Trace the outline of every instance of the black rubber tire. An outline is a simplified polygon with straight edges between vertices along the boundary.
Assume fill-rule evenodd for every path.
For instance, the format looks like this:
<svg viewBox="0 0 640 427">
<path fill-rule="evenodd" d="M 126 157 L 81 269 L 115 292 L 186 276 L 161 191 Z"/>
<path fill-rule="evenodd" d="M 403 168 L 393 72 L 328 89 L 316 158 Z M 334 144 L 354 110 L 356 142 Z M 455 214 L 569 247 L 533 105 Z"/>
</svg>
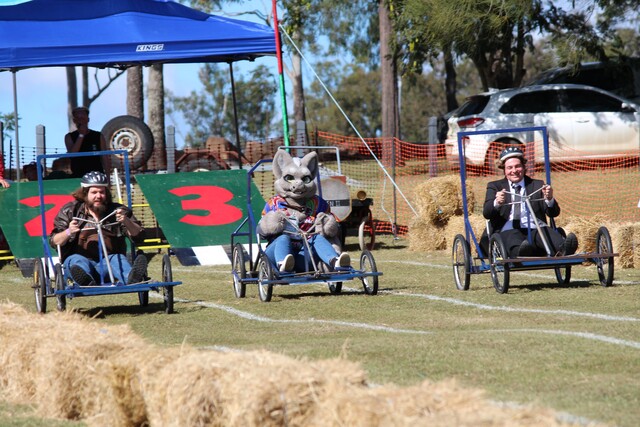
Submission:
<svg viewBox="0 0 640 427">
<path fill-rule="evenodd" d="M 262 302 L 267 302 L 271 301 L 273 290 L 273 283 L 262 283 L 265 281 L 269 281 L 274 280 L 275 276 L 273 269 L 269 260 L 266 254 L 262 253 L 259 258 L 257 267 L 258 273 L 258 285 L 259 297 Z"/>
<path fill-rule="evenodd" d="M 220 170 L 222 169 L 218 163 L 212 158 L 199 158 L 197 159 L 190 160 L 180 165 L 179 170 L 181 172 L 203 172 L 216 170 Z"/>
<path fill-rule="evenodd" d="M 36 304 L 36 309 L 38 313 L 46 313 L 47 307 L 47 302 L 46 298 L 47 292 L 47 279 L 45 276 L 44 267 L 41 259 L 37 258 L 35 261 L 33 273 L 33 286 Z"/>
<path fill-rule="evenodd" d="M 558 284 L 563 285 L 569 284 L 571 279 L 571 266 L 566 266 L 564 267 L 557 267 L 554 269 L 556 277 Z"/>
<path fill-rule="evenodd" d="M 595 261 L 599 280 L 602 286 L 607 287 L 612 285 L 614 277 L 614 256 L 604 258 L 596 258 Z M 596 253 L 598 254 L 613 253 L 613 246 L 610 234 L 607 228 L 603 226 L 599 228 L 596 234 Z"/>
<path fill-rule="evenodd" d="M 172 314 L 174 311 L 174 294 L 173 290 L 174 286 L 163 286 L 162 288 L 165 311 L 166 314 Z M 172 270 L 170 256 L 169 254 L 164 254 L 162 260 L 162 282 L 166 283 L 173 282 Z"/>
<path fill-rule="evenodd" d="M 508 259 L 507 252 L 503 240 L 499 233 L 495 233 L 490 237 L 489 248 L 489 257 L 491 276 L 494 287 L 498 293 L 504 294 L 508 292 L 510 275 L 509 264 L 507 263 L 499 263 L 496 261 Z"/>
<path fill-rule="evenodd" d="M 455 236 L 452 247 L 452 261 L 454 280 L 457 289 L 464 291 L 468 290 L 470 285 L 471 255 L 470 247 L 465 237 L 460 234 Z"/>
<path fill-rule="evenodd" d="M 328 281 L 327 283 L 329 291 L 332 295 L 340 294 L 342 290 L 343 282 L 333 281 Z M 318 266 L 319 270 L 323 273 L 327 273 L 332 271 L 331 267 L 323 261 L 320 261 Z"/>
<path fill-rule="evenodd" d="M 360 261 L 360 270 L 364 273 L 377 273 L 377 267 L 374 258 L 372 254 L 369 250 L 365 250 L 361 252 Z M 374 276 L 361 276 L 361 280 L 363 285 L 364 291 L 367 295 L 376 295 L 378 291 L 378 275 Z"/>
<path fill-rule="evenodd" d="M 55 278 L 56 290 L 60 291 L 65 289 L 65 283 L 63 271 L 61 264 L 57 263 L 54 268 L 55 270 Z M 57 305 L 57 310 L 62 312 L 66 310 L 66 295 L 56 295 Z"/>
<path fill-rule="evenodd" d="M 242 280 L 246 279 L 246 258 L 244 254 L 244 249 L 241 243 L 236 243 L 233 248 L 232 259 L 232 270 L 234 294 L 235 294 L 236 298 L 244 298 L 246 295 L 246 283 Z"/>
<path fill-rule="evenodd" d="M 138 292 L 138 297 L 140 306 L 145 307 L 147 307 L 149 303 L 149 291 L 142 291 Z"/>
<path fill-rule="evenodd" d="M 145 165 L 153 153 L 154 145 L 153 135 L 150 129 L 145 122 L 136 117 L 128 115 L 122 115 L 111 119 L 104 125 L 101 132 L 106 140 L 110 150 L 128 150 L 130 170 L 135 170 Z M 122 156 L 111 156 L 112 167 L 116 168 L 123 169 L 123 163 Z"/>
</svg>

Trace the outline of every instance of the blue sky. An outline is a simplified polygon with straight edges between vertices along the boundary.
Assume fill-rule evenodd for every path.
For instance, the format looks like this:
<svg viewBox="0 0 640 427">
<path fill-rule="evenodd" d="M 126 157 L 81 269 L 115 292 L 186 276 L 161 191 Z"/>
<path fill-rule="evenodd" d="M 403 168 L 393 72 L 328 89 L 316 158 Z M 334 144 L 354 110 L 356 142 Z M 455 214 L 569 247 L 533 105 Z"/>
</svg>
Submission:
<svg viewBox="0 0 640 427">
<path fill-rule="evenodd" d="M 16 73 L 18 113 L 20 117 L 19 140 L 21 149 L 35 148 L 35 134 L 37 125 L 45 125 L 47 148 L 64 149 L 64 135 L 69 131 L 67 118 L 66 87 L 65 69 L 61 67 L 24 69 Z M 126 76 L 122 75 L 98 99 L 91 104 L 90 127 L 99 131 L 105 123 L 112 118 L 126 113 Z M 166 64 L 164 68 L 164 79 L 165 87 L 178 95 L 186 95 L 201 88 L 197 75 L 201 64 Z M 13 75 L 8 72 L 0 72 L 0 113 L 10 113 L 14 111 L 13 98 Z M 223 11 L 237 18 L 264 23 L 252 15 L 236 15 L 241 12 L 255 9 L 267 14 L 271 7 L 271 1 L 263 0 L 253 0 Z M 259 58 L 254 64 L 244 61 L 233 64 L 236 76 L 246 70 L 260 64 L 267 65 L 277 75 L 277 67 L 276 58 Z M 180 132 L 185 133 L 187 129 L 184 123 L 173 123 L 168 116 L 165 124 L 176 124 L 177 144 L 182 145 Z M 21 2 L 13 0 L 0 0 L 0 5 L 13 4 Z M 92 80 L 90 94 L 95 92 Z M 93 69 L 90 69 L 90 81 L 93 77 Z M 8 141 L 5 140 L 5 150 L 8 150 Z M 147 69 L 143 72 L 146 80 Z M 106 75 L 106 71 L 102 70 L 101 74 Z"/>
</svg>

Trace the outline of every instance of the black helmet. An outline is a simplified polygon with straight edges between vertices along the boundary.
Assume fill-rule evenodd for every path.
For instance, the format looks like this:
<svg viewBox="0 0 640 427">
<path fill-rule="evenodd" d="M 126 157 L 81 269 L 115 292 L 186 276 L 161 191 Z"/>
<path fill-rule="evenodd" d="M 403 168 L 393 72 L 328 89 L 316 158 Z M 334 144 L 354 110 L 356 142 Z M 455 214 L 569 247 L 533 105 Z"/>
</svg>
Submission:
<svg viewBox="0 0 640 427">
<path fill-rule="evenodd" d="M 84 187 L 101 186 L 108 187 L 109 183 L 108 177 L 104 173 L 96 171 L 86 173 L 81 180 L 81 186 Z"/>
</svg>

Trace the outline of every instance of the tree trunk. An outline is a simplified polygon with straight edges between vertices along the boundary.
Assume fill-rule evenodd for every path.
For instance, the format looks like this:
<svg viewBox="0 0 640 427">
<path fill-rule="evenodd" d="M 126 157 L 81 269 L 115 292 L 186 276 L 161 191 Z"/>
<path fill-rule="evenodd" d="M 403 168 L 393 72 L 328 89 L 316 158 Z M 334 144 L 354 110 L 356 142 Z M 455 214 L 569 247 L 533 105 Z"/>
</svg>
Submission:
<svg viewBox="0 0 640 427">
<path fill-rule="evenodd" d="M 456 80 L 457 76 L 453 59 L 450 48 L 446 48 L 444 52 L 445 78 L 445 88 L 447 108 L 447 112 L 451 111 L 459 107 L 456 97 L 457 89 L 457 84 Z"/>
<path fill-rule="evenodd" d="M 82 106 L 89 108 L 91 103 L 89 95 L 89 88 L 88 67 L 86 66 L 81 66 L 82 74 Z"/>
<path fill-rule="evenodd" d="M 73 109 L 77 107 L 77 80 L 76 71 L 74 66 L 66 66 L 67 90 L 68 115 L 67 113 L 69 130 L 73 130 L 74 126 L 71 113 Z"/>
<path fill-rule="evenodd" d="M 383 150 L 383 159 L 386 164 L 391 164 L 393 157 L 392 153 L 393 143 L 393 138 L 398 137 L 397 78 L 397 73 L 394 53 L 392 52 L 391 39 L 393 33 L 389 10 L 386 4 L 385 0 L 379 0 L 379 9 L 380 41 L 381 77 L 382 94 L 381 103 L 382 124 Z"/>
<path fill-rule="evenodd" d="M 148 106 L 149 114 L 148 123 L 154 138 L 154 146 L 153 153 L 148 164 L 151 168 L 161 170 L 167 168 L 165 136 L 164 130 L 165 126 L 164 97 L 163 70 L 163 64 L 154 64 L 149 69 L 148 82 Z"/>
<path fill-rule="evenodd" d="M 127 114 L 138 118 L 144 121 L 144 107 L 143 84 L 143 74 L 141 66 L 136 66 L 128 69 L 127 72 L 127 93 L 126 108 Z"/>
<path fill-rule="evenodd" d="M 308 140 L 306 122 L 304 91 L 301 64 L 301 57 L 297 52 L 293 52 L 292 55 L 293 79 L 292 79 L 294 103 L 294 111 L 295 125 L 293 126 L 296 131 L 298 130 L 298 123 L 304 123 L 304 127 L 302 131 L 303 135 L 296 135 L 295 141 L 302 139 L 306 143 Z"/>
</svg>

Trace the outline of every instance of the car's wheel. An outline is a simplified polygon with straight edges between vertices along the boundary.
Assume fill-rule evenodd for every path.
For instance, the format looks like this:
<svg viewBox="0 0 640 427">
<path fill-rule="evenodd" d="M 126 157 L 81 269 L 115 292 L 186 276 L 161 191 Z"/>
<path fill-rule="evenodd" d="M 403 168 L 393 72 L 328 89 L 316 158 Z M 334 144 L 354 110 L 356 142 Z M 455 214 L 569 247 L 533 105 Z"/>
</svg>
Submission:
<svg viewBox="0 0 640 427">
<path fill-rule="evenodd" d="M 41 259 L 36 259 L 34 266 L 33 275 L 33 285 L 34 293 L 36 304 L 36 308 L 38 313 L 46 313 L 47 305 L 46 297 L 47 291 L 47 280 L 45 276 L 44 267 Z"/>
<path fill-rule="evenodd" d="M 599 280 L 602 286 L 606 287 L 612 285 L 614 276 L 614 259 L 612 255 L 611 257 L 595 258 L 595 261 Z M 613 247 L 611 238 L 607 228 L 603 226 L 599 228 L 596 234 L 596 254 L 613 254 Z"/>
<path fill-rule="evenodd" d="M 138 292 L 138 297 L 140 306 L 144 307 L 148 306 L 149 302 L 149 291 L 142 291 Z"/>
<path fill-rule="evenodd" d="M 60 291 L 65 289 L 65 283 L 64 276 L 61 264 L 57 263 L 55 266 L 55 277 L 56 291 Z M 62 312 L 66 310 L 66 295 L 56 295 L 57 303 L 57 310 Z"/>
<path fill-rule="evenodd" d="M 144 166 L 153 153 L 154 143 L 153 135 L 149 127 L 140 119 L 136 117 L 128 115 L 124 115 L 115 117 L 107 122 L 102 129 L 102 133 L 105 138 L 110 149 L 115 150 L 126 150 L 128 154 L 130 166 L 132 170 L 137 169 Z M 121 169 L 123 168 L 123 161 L 122 156 L 112 156 L 112 166 Z"/>
<path fill-rule="evenodd" d="M 246 294 L 246 283 L 243 281 L 246 277 L 246 261 L 243 247 L 240 243 L 236 243 L 233 248 L 232 259 L 232 271 L 234 291 L 236 298 L 244 298 Z"/>
<path fill-rule="evenodd" d="M 470 283 L 471 257 L 471 253 L 469 244 L 463 235 L 459 234 L 455 236 L 453 243 L 452 250 L 453 271 L 455 284 L 458 290 L 468 290 Z"/>
<path fill-rule="evenodd" d="M 508 259 L 507 252 L 503 240 L 499 233 L 495 233 L 490 237 L 489 248 L 489 257 L 491 277 L 495 288 L 497 292 L 503 294 L 507 292 L 509 287 L 510 273 L 509 264 L 502 261 Z"/>
<path fill-rule="evenodd" d="M 174 291 L 173 293 L 174 286 L 162 286 L 163 293 L 163 297 L 165 309 L 165 314 L 170 314 L 174 312 Z M 170 258 L 170 254 L 164 254 L 162 261 L 162 281 L 165 283 L 173 282 L 172 270 Z"/>
<path fill-rule="evenodd" d="M 340 294 L 342 290 L 343 282 L 339 281 L 330 281 L 327 282 L 330 293 L 334 295 Z M 323 261 L 320 261 L 318 266 L 319 270 L 323 273 L 328 273 L 332 271 L 331 267 Z"/>
<path fill-rule="evenodd" d="M 216 170 L 221 170 L 220 165 L 212 158 L 202 158 L 190 160 L 179 167 L 179 172 L 204 172 Z"/>
</svg>

